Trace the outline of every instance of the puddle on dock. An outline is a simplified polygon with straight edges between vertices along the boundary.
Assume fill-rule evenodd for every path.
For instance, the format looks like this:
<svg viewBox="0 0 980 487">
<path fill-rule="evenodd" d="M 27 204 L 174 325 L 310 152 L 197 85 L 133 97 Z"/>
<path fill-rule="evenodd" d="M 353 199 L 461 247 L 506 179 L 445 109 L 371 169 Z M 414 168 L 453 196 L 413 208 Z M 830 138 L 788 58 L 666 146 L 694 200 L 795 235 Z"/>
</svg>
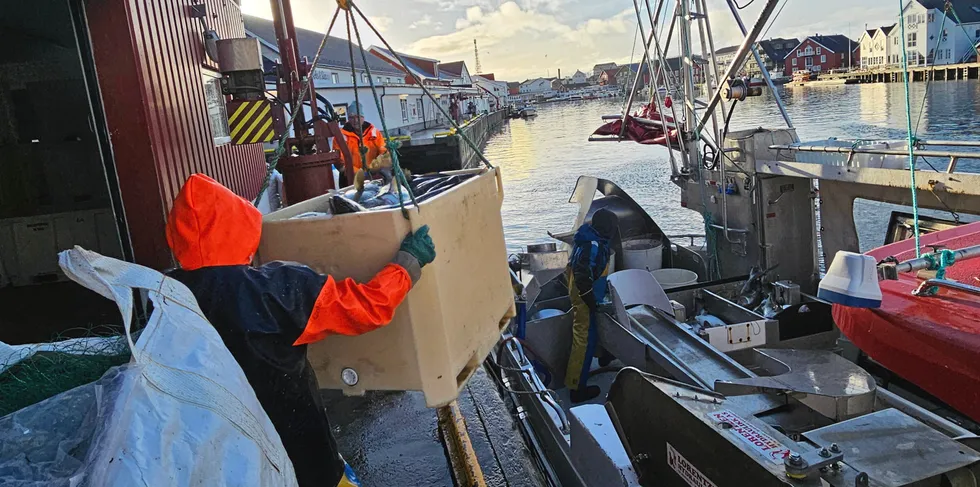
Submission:
<svg viewBox="0 0 980 487">
<path fill-rule="evenodd" d="M 324 391 L 323 396 L 340 451 L 359 476 L 364 486 L 454 486 L 445 449 L 439 435 L 436 410 L 426 408 L 423 395 L 417 392 L 371 392 L 362 397 L 345 397 L 338 391 Z M 467 429 L 489 487 L 536 487 L 546 485 L 534 466 L 532 457 L 511 414 L 502 401 L 490 377 L 480 367 L 457 400 L 467 423 Z"/>
</svg>

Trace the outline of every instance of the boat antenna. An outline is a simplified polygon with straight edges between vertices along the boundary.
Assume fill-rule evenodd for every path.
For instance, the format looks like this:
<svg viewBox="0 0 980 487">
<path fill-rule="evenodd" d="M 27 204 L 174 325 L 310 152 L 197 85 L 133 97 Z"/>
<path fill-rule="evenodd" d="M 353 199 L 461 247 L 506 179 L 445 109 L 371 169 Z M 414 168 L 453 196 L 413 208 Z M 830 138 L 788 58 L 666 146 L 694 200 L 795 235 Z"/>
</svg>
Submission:
<svg viewBox="0 0 980 487">
<path fill-rule="evenodd" d="M 483 73 L 478 50 L 477 39 L 474 39 L 473 42 L 474 46 L 475 62 L 475 68 L 477 74 Z"/>
</svg>

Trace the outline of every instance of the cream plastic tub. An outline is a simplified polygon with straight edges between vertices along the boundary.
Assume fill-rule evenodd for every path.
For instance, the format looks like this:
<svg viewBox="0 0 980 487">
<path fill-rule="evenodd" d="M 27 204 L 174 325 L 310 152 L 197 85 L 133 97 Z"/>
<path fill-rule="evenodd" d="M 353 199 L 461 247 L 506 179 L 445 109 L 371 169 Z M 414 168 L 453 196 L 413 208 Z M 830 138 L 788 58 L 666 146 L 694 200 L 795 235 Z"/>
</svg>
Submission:
<svg viewBox="0 0 980 487">
<path fill-rule="evenodd" d="M 697 283 L 698 279 L 698 274 L 690 270 L 675 268 L 666 268 L 652 271 L 654 277 L 664 290 L 667 290 Z"/>
<path fill-rule="evenodd" d="M 308 355 L 322 388 L 340 389 L 355 396 L 369 390 L 422 390 L 429 408 L 450 404 L 499 338 L 500 332 L 515 314 L 513 289 L 510 282 L 500 209 L 504 195 L 498 169 L 477 169 L 445 173 L 477 175 L 449 191 L 420 203 L 420 212 L 410 208 L 410 220 L 406 220 L 399 209 L 362 212 L 326 218 L 289 219 L 309 211 L 325 211 L 329 196 L 318 197 L 264 216 L 263 233 L 257 258 L 262 263 L 278 260 L 296 261 L 339 279 L 350 277 L 364 283 L 392 260 L 407 232 L 428 223 L 437 252 L 436 260 L 423 269 L 422 277 L 399 307 L 391 324 L 359 337 L 331 336 L 309 347 Z"/>
</svg>

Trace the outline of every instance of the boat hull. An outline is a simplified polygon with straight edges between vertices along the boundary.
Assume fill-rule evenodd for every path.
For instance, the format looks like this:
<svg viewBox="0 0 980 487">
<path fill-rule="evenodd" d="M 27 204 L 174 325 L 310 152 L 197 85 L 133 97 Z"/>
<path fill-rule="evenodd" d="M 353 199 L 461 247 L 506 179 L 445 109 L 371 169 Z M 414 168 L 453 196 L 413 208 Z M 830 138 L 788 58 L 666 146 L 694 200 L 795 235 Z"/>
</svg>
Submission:
<svg viewBox="0 0 980 487">
<path fill-rule="evenodd" d="M 835 305 L 833 315 L 840 330 L 858 347 L 877 362 L 975 421 L 980 421 L 980 315 L 980 301 L 975 295 L 943 288 L 936 297 L 917 297 L 911 293 L 924 281 L 913 274 L 901 274 L 898 281 L 881 281 L 883 303 L 879 309 L 860 309 Z M 980 222 L 923 236 L 921 245 L 943 245 L 952 250 L 980 244 Z M 878 260 L 893 256 L 902 261 L 914 258 L 914 241 L 902 241 L 867 252 Z M 961 261 L 947 270 L 947 278 L 973 284 L 980 275 L 980 259 Z"/>
</svg>

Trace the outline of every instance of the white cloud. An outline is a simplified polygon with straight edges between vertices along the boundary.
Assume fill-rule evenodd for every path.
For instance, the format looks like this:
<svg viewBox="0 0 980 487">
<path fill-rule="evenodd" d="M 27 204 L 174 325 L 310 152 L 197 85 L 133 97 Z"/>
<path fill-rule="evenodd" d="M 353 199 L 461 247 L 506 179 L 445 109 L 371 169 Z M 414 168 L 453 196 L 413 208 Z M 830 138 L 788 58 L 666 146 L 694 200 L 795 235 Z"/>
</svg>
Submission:
<svg viewBox="0 0 980 487">
<path fill-rule="evenodd" d="M 406 50 L 415 54 L 451 61 L 462 59 L 469 61 L 472 56 L 472 40 L 477 39 L 481 48 L 481 60 L 486 71 L 492 71 L 506 79 L 515 80 L 557 74 L 558 68 L 571 73 L 577 69 L 590 70 L 593 59 L 617 59 L 628 56 L 635 28 L 631 10 L 625 10 L 605 19 L 588 19 L 573 25 L 561 22 L 555 15 L 524 7 L 513 1 L 507 1 L 494 10 L 485 10 L 479 7 L 468 7 L 464 17 L 457 19 L 455 32 L 422 38 L 411 44 Z"/>
<path fill-rule="evenodd" d="M 415 0 L 419 3 L 427 5 L 434 5 L 440 11 L 456 11 L 465 9 L 474 6 L 480 6 L 486 8 L 492 8 L 492 4 L 490 0 Z"/>
<path fill-rule="evenodd" d="M 386 33 L 394 23 L 394 19 L 390 17 L 384 16 L 368 16 L 368 18 L 375 27 L 382 33 Z"/>
</svg>

